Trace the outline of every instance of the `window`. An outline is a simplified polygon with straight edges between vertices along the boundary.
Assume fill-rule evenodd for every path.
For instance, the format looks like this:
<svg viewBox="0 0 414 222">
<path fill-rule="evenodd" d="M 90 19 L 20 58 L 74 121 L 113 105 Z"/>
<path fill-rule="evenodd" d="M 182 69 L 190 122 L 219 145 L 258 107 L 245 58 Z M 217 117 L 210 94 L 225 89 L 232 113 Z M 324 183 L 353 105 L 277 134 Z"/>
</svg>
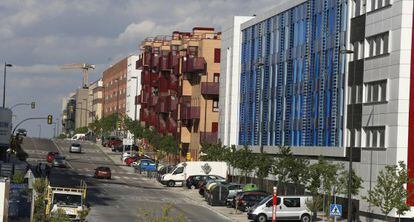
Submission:
<svg viewBox="0 0 414 222">
<path fill-rule="evenodd" d="M 371 0 L 370 3 L 371 4 L 370 7 L 370 11 L 374 11 L 390 5 L 391 5 L 391 0 Z"/>
<path fill-rule="evenodd" d="M 385 126 L 380 126 L 378 127 L 366 127 L 364 128 L 365 136 L 365 146 L 368 147 L 376 148 L 380 147 L 381 148 L 385 147 Z"/>
<path fill-rule="evenodd" d="M 352 3 L 353 9 L 352 7 L 353 11 L 353 15 L 352 13 L 353 17 L 354 17 L 361 16 L 359 15 L 365 14 L 365 0 L 353 0 Z"/>
<path fill-rule="evenodd" d="M 355 104 L 362 103 L 363 92 L 362 89 L 362 85 L 355 85 L 353 86 L 349 86 L 348 89 L 349 90 L 348 95 L 348 104 Z"/>
<path fill-rule="evenodd" d="M 179 174 L 183 173 L 184 167 L 180 167 L 176 169 L 173 174 Z"/>
<path fill-rule="evenodd" d="M 213 82 L 219 82 L 220 74 L 221 73 L 214 73 L 213 80 Z"/>
<path fill-rule="evenodd" d="M 217 100 L 213 100 L 213 110 L 211 111 L 216 112 L 220 111 L 219 110 L 219 107 L 218 106 L 219 102 Z"/>
<path fill-rule="evenodd" d="M 351 54 L 351 59 L 352 61 L 359 60 L 364 58 L 364 45 L 363 41 L 357 41 L 352 44 L 354 53 Z"/>
<path fill-rule="evenodd" d="M 220 48 L 215 48 L 214 51 L 214 63 L 220 63 L 220 56 L 221 52 Z"/>
<path fill-rule="evenodd" d="M 367 83 L 365 85 L 365 89 L 366 93 L 365 102 L 367 103 L 386 102 L 387 98 L 387 81 L 385 80 L 380 80 L 382 81 L 378 81 Z"/>
<path fill-rule="evenodd" d="M 286 207 L 290 207 L 292 208 L 296 207 L 300 207 L 300 198 L 285 198 L 283 199 L 283 203 Z"/>
<path fill-rule="evenodd" d="M 368 50 L 368 57 L 373 57 L 381 55 L 386 54 L 389 52 L 388 43 L 389 45 L 389 33 L 387 32 L 385 33 L 383 33 L 373 36 L 367 38 Z"/>
</svg>

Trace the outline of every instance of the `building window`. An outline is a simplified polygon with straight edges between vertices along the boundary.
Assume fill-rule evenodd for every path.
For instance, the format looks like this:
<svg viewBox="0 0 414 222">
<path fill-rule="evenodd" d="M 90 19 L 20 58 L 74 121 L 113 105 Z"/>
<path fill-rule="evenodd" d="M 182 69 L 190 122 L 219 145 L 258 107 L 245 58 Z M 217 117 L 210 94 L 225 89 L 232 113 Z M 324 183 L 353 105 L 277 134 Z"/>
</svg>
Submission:
<svg viewBox="0 0 414 222">
<path fill-rule="evenodd" d="M 353 9 L 352 7 L 353 11 L 353 17 L 355 17 L 365 14 L 366 10 L 365 5 L 365 0 L 354 0 L 352 1 Z"/>
<path fill-rule="evenodd" d="M 368 103 L 386 102 L 387 100 L 387 81 L 385 80 L 380 80 L 382 81 L 378 81 L 367 83 L 365 85 L 365 90 L 366 94 L 365 98 L 365 102 Z"/>
<path fill-rule="evenodd" d="M 371 4 L 370 7 L 370 11 L 374 11 L 390 5 L 391 5 L 391 0 L 371 0 L 370 3 Z"/>
<path fill-rule="evenodd" d="M 364 128 L 365 136 L 365 145 L 366 147 L 377 148 L 384 148 L 385 146 L 385 126 L 380 126 L 376 127 L 366 127 Z"/>
<path fill-rule="evenodd" d="M 352 45 L 354 53 L 351 54 L 351 61 L 353 61 L 363 59 L 364 55 L 364 45 L 363 41 L 356 41 L 358 42 L 354 42 Z M 351 66 L 350 68 L 352 68 Z"/>
<path fill-rule="evenodd" d="M 219 105 L 218 107 L 219 102 L 217 100 L 213 100 L 213 107 L 212 111 L 214 112 L 218 112 L 219 110 Z"/>
<path fill-rule="evenodd" d="M 220 48 L 215 48 L 214 51 L 214 63 L 220 63 L 220 56 L 221 52 Z"/>
<path fill-rule="evenodd" d="M 385 33 L 383 33 L 373 36 L 367 38 L 368 50 L 368 57 L 373 57 L 381 55 L 386 54 L 389 52 L 389 33 L 387 32 Z"/>
<path fill-rule="evenodd" d="M 363 99 L 362 100 L 363 94 L 362 85 L 353 85 L 348 87 L 349 92 L 348 95 L 348 104 L 355 104 L 362 103 Z"/>
</svg>

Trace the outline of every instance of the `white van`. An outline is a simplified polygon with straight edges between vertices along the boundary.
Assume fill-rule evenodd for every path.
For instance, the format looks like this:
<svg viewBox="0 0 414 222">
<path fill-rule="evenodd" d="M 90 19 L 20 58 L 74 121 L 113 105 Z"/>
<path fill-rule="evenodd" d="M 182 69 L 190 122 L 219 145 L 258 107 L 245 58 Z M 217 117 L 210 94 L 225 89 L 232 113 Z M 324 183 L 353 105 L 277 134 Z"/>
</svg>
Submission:
<svg viewBox="0 0 414 222">
<path fill-rule="evenodd" d="M 310 200 L 313 197 L 307 196 L 277 196 L 276 219 L 279 220 L 299 220 L 302 222 L 310 222 L 312 213 L 306 206 L 306 201 Z M 272 211 L 273 201 L 272 196 L 269 196 L 250 208 L 247 214 L 249 220 L 252 220 L 260 222 L 265 222 L 272 219 Z"/>
<path fill-rule="evenodd" d="M 85 134 L 76 134 L 70 139 L 73 140 L 84 140 L 85 138 Z"/>
<path fill-rule="evenodd" d="M 180 163 L 169 173 L 162 176 L 161 181 L 162 184 L 172 187 L 178 182 L 182 182 L 182 185 L 184 185 L 185 181 L 189 176 L 198 175 L 215 175 L 220 176 L 227 179 L 227 174 L 228 166 L 226 162 L 208 161 L 192 161 L 190 162 L 184 162 Z"/>
</svg>

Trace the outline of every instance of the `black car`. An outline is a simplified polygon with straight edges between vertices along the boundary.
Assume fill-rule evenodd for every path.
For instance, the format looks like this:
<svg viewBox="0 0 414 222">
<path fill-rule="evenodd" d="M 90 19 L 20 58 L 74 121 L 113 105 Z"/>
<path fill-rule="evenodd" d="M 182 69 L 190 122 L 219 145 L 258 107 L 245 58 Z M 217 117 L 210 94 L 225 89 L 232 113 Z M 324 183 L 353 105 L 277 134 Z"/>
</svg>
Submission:
<svg viewBox="0 0 414 222">
<path fill-rule="evenodd" d="M 244 212 L 248 210 L 251 207 L 262 200 L 268 196 L 270 194 L 264 191 L 245 191 L 247 192 L 243 192 L 237 193 L 234 199 L 233 203 L 233 207 L 237 207 L 237 209 L 242 211 Z"/>
<path fill-rule="evenodd" d="M 213 175 L 192 175 L 194 176 L 189 176 L 186 181 L 186 185 L 188 189 L 199 189 L 200 182 L 203 181 L 210 180 L 223 179 L 225 179 L 219 176 Z"/>
</svg>

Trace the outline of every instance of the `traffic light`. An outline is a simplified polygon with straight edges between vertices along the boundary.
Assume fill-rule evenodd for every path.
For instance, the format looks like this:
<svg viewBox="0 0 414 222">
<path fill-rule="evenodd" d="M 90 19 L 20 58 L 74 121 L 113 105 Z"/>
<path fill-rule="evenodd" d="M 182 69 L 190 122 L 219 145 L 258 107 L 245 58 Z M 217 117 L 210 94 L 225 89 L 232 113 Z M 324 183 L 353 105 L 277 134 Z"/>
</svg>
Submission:
<svg viewBox="0 0 414 222">
<path fill-rule="evenodd" d="M 53 116 L 52 115 L 48 115 L 47 118 L 47 124 L 51 125 L 53 122 Z"/>
<path fill-rule="evenodd" d="M 35 103 L 36 102 L 31 102 L 31 109 L 35 109 L 35 105 L 36 107 Z"/>
<path fill-rule="evenodd" d="M 121 128 L 121 121 L 117 121 L 116 124 L 118 130 L 122 129 Z"/>
</svg>

